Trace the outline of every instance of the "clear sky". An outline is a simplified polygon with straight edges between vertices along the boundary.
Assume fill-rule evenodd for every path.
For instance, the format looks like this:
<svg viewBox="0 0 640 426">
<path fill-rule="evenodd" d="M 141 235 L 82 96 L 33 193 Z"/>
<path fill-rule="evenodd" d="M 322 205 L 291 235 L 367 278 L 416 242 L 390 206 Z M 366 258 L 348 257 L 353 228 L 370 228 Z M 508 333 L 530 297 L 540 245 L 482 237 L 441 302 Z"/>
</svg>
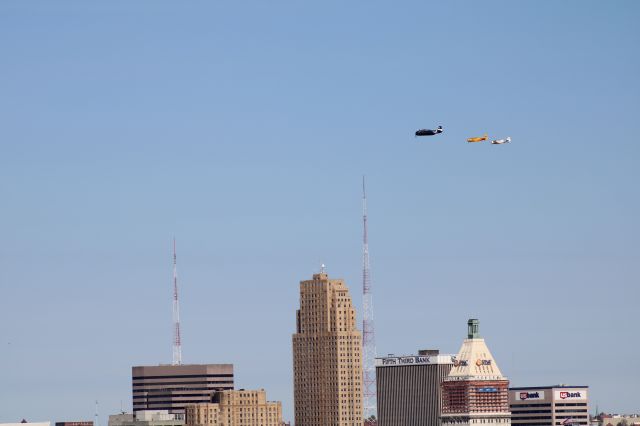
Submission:
<svg viewBox="0 0 640 426">
<path fill-rule="evenodd" d="M 346 278 L 358 310 L 361 306 L 361 176 L 368 176 L 370 240 L 378 354 L 409 354 L 426 347 L 457 353 L 470 317 L 480 318 L 480 329 L 501 368 L 515 387 L 565 383 L 591 386 L 591 405 L 610 412 L 639 411 L 640 335 L 637 325 L 640 273 L 639 223 L 640 1 L 259 2 L 55 1 L 3 0 L 0 7 L 0 422 L 91 419 L 98 399 L 101 424 L 122 408 L 131 410 L 130 366 L 171 362 L 171 237 L 177 237 L 185 363 L 234 363 L 237 388 L 265 388 L 269 399 L 283 401 L 285 418 L 293 419 L 291 335 L 294 331 L 299 281 L 310 277 L 325 262 L 330 276 Z M 487 132 L 492 137 L 513 137 L 511 145 L 467 144 L 464 139 Z M 446 131 L 438 137 L 415 139 L 415 129 L 443 125 Z"/>
</svg>

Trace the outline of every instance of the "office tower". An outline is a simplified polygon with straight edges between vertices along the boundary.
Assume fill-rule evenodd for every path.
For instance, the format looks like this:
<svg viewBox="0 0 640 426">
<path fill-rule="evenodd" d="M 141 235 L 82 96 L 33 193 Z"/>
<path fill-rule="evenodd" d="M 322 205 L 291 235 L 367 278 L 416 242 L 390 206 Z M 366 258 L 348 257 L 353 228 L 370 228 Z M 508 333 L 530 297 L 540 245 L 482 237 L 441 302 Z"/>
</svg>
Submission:
<svg viewBox="0 0 640 426">
<path fill-rule="evenodd" d="M 186 365 L 136 366 L 132 368 L 133 412 L 144 410 L 168 410 L 170 414 L 184 414 L 184 407 L 189 404 L 210 402 L 215 391 L 230 390 L 234 388 L 232 364 L 194 364 Z"/>
<path fill-rule="evenodd" d="M 442 383 L 442 396 L 443 400 L 441 417 L 443 426 L 510 426 L 510 416 L 508 398 L 508 380 L 503 376 L 483 339 L 479 336 L 479 321 L 471 318 L 468 322 L 468 338 L 464 340 L 461 348 L 448 375 Z"/>
<path fill-rule="evenodd" d="M 295 426 L 361 426 L 363 422 L 362 391 L 362 337 L 356 326 L 356 315 L 348 289 L 342 279 L 330 279 L 323 269 L 320 274 L 314 274 L 312 280 L 300 281 L 300 307 L 296 314 L 296 332 L 293 336 L 294 390 Z"/>
<path fill-rule="evenodd" d="M 512 415 L 512 426 L 519 426 L 589 425 L 588 386 L 577 386 L 557 385 L 555 386 L 533 387 L 515 387 L 509 389 L 509 402 Z"/>
<path fill-rule="evenodd" d="M 417 355 L 380 357 L 376 359 L 377 400 L 378 426 L 440 426 L 440 420 L 442 399 L 441 392 L 441 383 L 448 374 L 453 364 L 454 355 L 441 355 L 438 350 L 421 350 Z"/>
<path fill-rule="evenodd" d="M 224 391 L 214 394 L 213 403 L 188 405 L 185 409 L 185 426 L 280 426 L 282 421 L 282 411 L 281 402 L 275 402 L 267 401 L 265 390 L 242 390 Z"/>
</svg>

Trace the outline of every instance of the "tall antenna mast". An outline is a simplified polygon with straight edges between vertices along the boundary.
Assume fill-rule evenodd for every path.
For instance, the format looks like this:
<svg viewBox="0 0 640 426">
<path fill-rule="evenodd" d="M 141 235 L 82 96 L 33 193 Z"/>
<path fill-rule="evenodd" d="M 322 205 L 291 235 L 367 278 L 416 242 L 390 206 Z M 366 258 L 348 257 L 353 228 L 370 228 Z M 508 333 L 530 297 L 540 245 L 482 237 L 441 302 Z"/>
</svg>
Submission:
<svg viewBox="0 0 640 426">
<path fill-rule="evenodd" d="M 178 297 L 177 274 L 176 241 L 174 237 L 173 242 L 173 322 L 174 326 L 173 339 L 173 356 L 172 365 L 181 365 L 182 363 L 181 343 L 179 305 Z"/>
<path fill-rule="evenodd" d="M 376 353 L 373 304 L 370 271 L 368 241 L 367 212 L 367 204 L 365 183 L 365 179 L 363 175 L 362 189 L 363 191 L 363 272 L 362 276 L 363 282 L 363 383 L 363 401 L 364 419 L 367 420 L 372 416 L 376 416 L 376 384 L 375 363 Z"/>
</svg>

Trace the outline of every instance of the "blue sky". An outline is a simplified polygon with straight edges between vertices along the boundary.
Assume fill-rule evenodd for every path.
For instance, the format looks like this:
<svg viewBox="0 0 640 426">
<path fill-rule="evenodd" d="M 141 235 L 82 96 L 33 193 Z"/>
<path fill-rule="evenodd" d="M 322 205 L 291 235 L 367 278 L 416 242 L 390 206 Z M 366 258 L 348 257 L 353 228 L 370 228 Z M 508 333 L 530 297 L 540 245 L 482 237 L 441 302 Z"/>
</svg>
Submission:
<svg viewBox="0 0 640 426">
<path fill-rule="evenodd" d="M 325 262 L 330 276 L 345 278 L 358 308 L 361 302 L 361 176 L 368 176 L 370 239 L 378 353 L 414 353 L 422 347 L 457 353 L 470 317 L 480 317 L 481 331 L 501 368 L 515 386 L 574 384 L 591 386 L 591 404 L 610 412 L 640 411 L 636 393 L 640 377 L 637 314 L 640 249 L 637 124 L 640 111 L 639 2 L 566 1 L 562 2 L 333 2 L 3 1 L 0 5 L 0 237 L 0 421 L 91 419 L 98 399 L 102 424 L 122 406 L 131 409 L 130 366 L 171 362 L 171 237 L 177 237 L 185 363 L 234 362 L 237 387 L 266 389 L 270 399 L 283 401 L 285 418 L 293 419 L 291 344 L 300 281 L 309 277 Z M 467 144 L 464 139 L 487 132 L 492 137 L 513 137 L 512 145 Z M 415 129 L 443 125 L 446 133 L 431 139 L 414 139 Z"/>
</svg>

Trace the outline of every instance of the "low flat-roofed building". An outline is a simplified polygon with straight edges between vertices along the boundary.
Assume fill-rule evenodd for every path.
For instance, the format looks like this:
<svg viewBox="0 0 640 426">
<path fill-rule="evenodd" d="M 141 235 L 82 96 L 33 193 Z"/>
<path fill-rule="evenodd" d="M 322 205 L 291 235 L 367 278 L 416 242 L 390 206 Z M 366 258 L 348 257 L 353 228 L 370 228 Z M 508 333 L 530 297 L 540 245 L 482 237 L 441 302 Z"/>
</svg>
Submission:
<svg viewBox="0 0 640 426">
<path fill-rule="evenodd" d="M 184 419 L 182 414 L 174 414 L 170 413 L 166 410 L 144 410 L 134 413 L 136 414 L 124 413 L 109 416 L 108 426 L 184 426 Z"/>
<path fill-rule="evenodd" d="M 587 426 L 589 423 L 588 386 L 574 386 L 558 385 L 556 386 L 528 387 L 514 387 L 509 389 L 509 403 L 512 416 L 512 426 L 552 426 L 575 425 Z"/>
<path fill-rule="evenodd" d="M 185 409 L 185 426 L 282 426 L 282 409 L 281 402 L 271 402 L 266 400 L 266 392 L 262 390 L 240 390 L 218 391 L 213 397 L 213 403 L 187 405 Z"/>
<path fill-rule="evenodd" d="M 93 426 L 94 422 L 92 421 L 66 421 L 64 422 L 57 422 L 56 421 L 55 426 Z"/>
<path fill-rule="evenodd" d="M 118 414 L 113 415 L 109 415 L 108 426 L 119 426 L 130 423 L 134 422 L 135 417 L 134 414 L 122 412 Z"/>
<path fill-rule="evenodd" d="M 640 415 L 635 414 L 633 415 L 614 414 L 612 415 L 601 415 L 601 426 L 640 426 Z"/>
</svg>

